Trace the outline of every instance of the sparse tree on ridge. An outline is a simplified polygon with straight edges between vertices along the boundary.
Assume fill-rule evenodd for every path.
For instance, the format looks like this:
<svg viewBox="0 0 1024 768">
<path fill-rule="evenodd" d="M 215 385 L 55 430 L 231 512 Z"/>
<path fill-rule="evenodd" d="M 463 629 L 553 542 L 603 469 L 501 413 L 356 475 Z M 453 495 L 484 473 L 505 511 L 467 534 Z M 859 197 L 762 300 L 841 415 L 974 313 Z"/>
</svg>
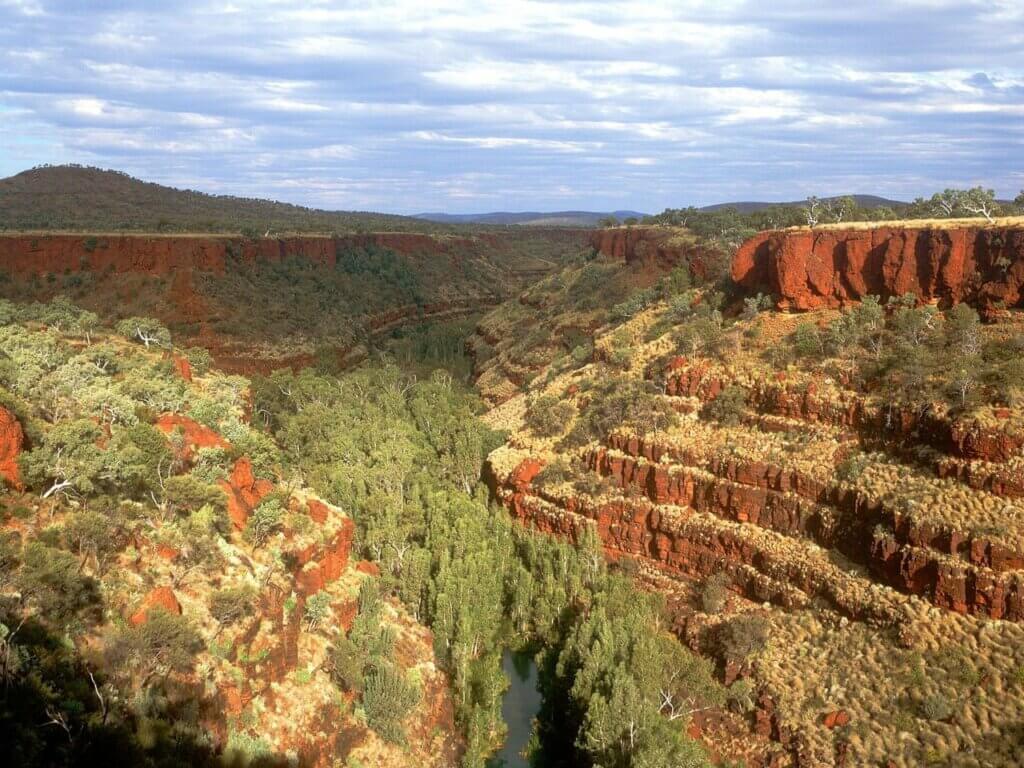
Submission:
<svg viewBox="0 0 1024 768">
<path fill-rule="evenodd" d="M 804 211 L 806 218 L 807 226 L 812 227 L 816 226 L 819 222 L 821 217 L 821 202 L 816 196 L 809 196 L 806 201 L 806 205 Z"/>
<path fill-rule="evenodd" d="M 118 323 L 117 328 L 119 333 L 129 339 L 138 341 L 144 344 L 147 349 L 152 345 L 168 348 L 171 344 L 171 338 L 168 329 L 154 319 L 142 317 L 130 317 Z"/>
<path fill-rule="evenodd" d="M 942 192 L 934 194 L 928 202 L 933 212 L 943 218 L 953 218 L 959 215 L 982 216 L 991 223 L 999 211 L 999 206 L 996 201 L 994 191 L 979 186 L 968 190 L 960 190 L 948 188 Z"/>
<path fill-rule="evenodd" d="M 959 204 L 960 197 L 962 193 L 958 190 L 948 188 L 942 192 L 933 194 L 929 202 L 937 215 L 944 218 L 949 218 L 954 216 Z"/>
<path fill-rule="evenodd" d="M 983 188 L 979 186 L 962 193 L 960 197 L 960 208 L 970 214 L 984 216 L 989 223 L 993 222 L 994 216 L 998 214 L 999 206 L 995 199 L 995 194 L 993 190 Z"/>
</svg>

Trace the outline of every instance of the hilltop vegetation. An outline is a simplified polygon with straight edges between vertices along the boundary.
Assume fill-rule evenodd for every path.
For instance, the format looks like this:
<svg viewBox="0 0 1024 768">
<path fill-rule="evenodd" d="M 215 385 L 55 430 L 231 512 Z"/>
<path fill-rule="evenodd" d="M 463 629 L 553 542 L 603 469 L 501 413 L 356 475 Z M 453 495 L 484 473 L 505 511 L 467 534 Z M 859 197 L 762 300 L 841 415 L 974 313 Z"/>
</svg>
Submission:
<svg viewBox="0 0 1024 768">
<path fill-rule="evenodd" d="M 991 220 L 995 216 L 1012 216 L 1024 213 L 1024 189 L 1014 201 L 997 202 L 993 191 L 978 187 L 968 190 L 947 189 L 928 198 L 919 198 L 904 204 L 887 201 L 877 204 L 870 197 L 871 205 L 861 205 L 854 196 L 830 198 L 810 197 L 802 203 L 769 205 L 755 209 L 725 205 L 702 209 L 695 208 L 667 209 L 661 213 L 644 219 L 644 223 L 685 227 L 698 236 L 720 244 L 732 253 L 744 241 L 759 231 L 801 226 L 863 222 L 950 219 L 973 217 Z"/>
<path fill-rule="evenodd" d="M 140 180 L 118 171 L 71 165 L 39 167 L 0 180 L 0 231 L 45 231 L 203 233 L 220 233 L 262 236 L 266 233 L 311 233 L 322 234 L 375 231 L 444 232 L 452 229 L 423 219 L 364 212 L 332 212 L 266 200 L 209 194 L 191 190 L 181 190 Z"/>
</svg>

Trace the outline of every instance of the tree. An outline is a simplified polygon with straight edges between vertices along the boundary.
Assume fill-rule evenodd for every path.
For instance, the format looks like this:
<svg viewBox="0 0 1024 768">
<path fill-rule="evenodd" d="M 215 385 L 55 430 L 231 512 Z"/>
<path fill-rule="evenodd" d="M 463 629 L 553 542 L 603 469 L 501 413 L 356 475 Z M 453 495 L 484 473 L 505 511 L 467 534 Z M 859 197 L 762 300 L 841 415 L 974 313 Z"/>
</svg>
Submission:
<svg viewBox="0 0 1024 768">
<path fill-rule="evenodd" d="M 1020 194 L 1014 199 L 1014 204 L 1020 212 L 1024 213 L 1024 190 L 1021 190 Z"/>
<path fill-rule="evenodd" d="M 331 614 L 330 595 L 326 592 L 320 591 L 310 597 L 307 601 L 305 607 L 305 618 L 307 622 L 307 630 L 311 632 L 315 631 Z"/>
<path fill-rule="evenodd" d="M 395 743 L 401 744 L 405 742 L 405 734 L 403 722 L 419 702 L 420 694 L 416 686 L 407 681 L 401 673 L 388 663 L 371 672 L 366 678 L 363 696 L 363 706 L 369 727 L 386 740 Z"/>
<path fill-rule="evenodd" d="M 327 670 L 335 684 L 345 692 L 361 693 L 364 686 L 364 676 L 367 660 L 365 652 L 349 638 L 343 636 L 338 638 L 328 653 L 328 657 L 326 662 Z"/>
<path fill-rule="evenodd" d="M 87 509 L 70 514 L 65 523 L 63 532 L 67 544 L 77 550 L 80 560 L 80 568 L 92 557 L 98 574 L 102 575 L 110 558 L 126 545 L 124 529 L 115 516 Z"/>
<path fill-rule="evenodd" d="M 563 434 L 575 413 L 575 409 L 570 403 L 563 401 L 552 395 L 542 395 L 530 406 L 526 416 L 526 424 L 538 435 L 544 437 L 553 437 Z"/>
<path fill-rule="evenodd" d="M 36 608 L 40 616 L 64 629 L 84 617 L 93 620 L 99 617 L 101 602 L 98 586 L 93 578 L 81 575 L 78 560 L 68 552 L 52 548 L 38 541 L 30 541 L 22 550 L 22 566 L 15 579 L 23 600 Z"/>
<path fill-rule="evenodd" d="M 734 426 L 740 424 L 746 409 L 747 392 L 743 387 L 736 385 L 730 385 L 723 390 L 712 400 L 705 405 L 701 412 L 702 416 L 729 426 Z"/>
<path fill-rule="evenodd" d="M 42 487 L 49 482 L 49 486 L 43 493 L 44 499 L 59 493 L 64 494 L 76 491 L 85 494 L 93 492 L 101 481 L 106 464 L 105 452 L 96 445 L 103 435 L 97 424 L 87 419 L 81 419 L 59 424 L 46 433 L 40 446 L 24 453 L 18 458 L 24 478 L 29 484 Z"/>
<path fill-rule="evenodd" d="M 816 196 L 809 196 L 806 200 L 806 204 L 803 210 L 805 217 L 807 226 L 812 227 L 816 226 L 822 218 L 822 203 Z"/>
<path fill-rule="evenodd" d="M 120 321 L 116 326 L 118 333 L 131 340 L 136 340 L 144 344 L 147 349 L 152 345 L 163 347 L 170 347 L 171 343 L 170 331 L 156 320 L 151 318 L 136 316 Z"/>
<path fill-rule="evenodd" d="M 279 500 L 273 496 L 261 502 L 254 510 L 247 523 L 243 534 L 244 538 L 256 547 L 262 546 L 273 533 L 280 529 L 284 516 L 284 511 Z"/>
<path fill-rule="evenodd" d="M 857 210 L 857 205 L 855 199 L 850 196 L 843 196 L 825 201 L 824 205 L 827 216 L 831 222 L 838 223 L 853 218 Z"/>
<path fill-rule="evenodd" d="M 944 218 L 949 218 L 954 216 L 959 208 L 962 192 L 958 190 L 948 188 L 942 192 L 933 194 L 929 202 L 934 214 Z"/>
<path fill-rule="evenodd" d="M 191 669 L 195 656 L 203 647 L 202 639 L 186 618 L 159 608 L 149 610 L 145 621 L 136 626 L 128 626 L 115 631 L 107 648 L 107 654 L 113 668 L 126 670 L 138 680 L 138 687 L 144 687 L 154 675 L 166 676 L 173 672 L 183 672 Z"/>
<path fill-rule="evenodd" d="M 994 216 L 999 214 L 999 206 L 996 201 L 994 191 L 990 189 L 985 189 L 979 186 L 961 193 L 959 201 L 960 208 L 969 214 L 982 216 L 991 224 L 994 220 Z"/>
<path fill-rule="evenodd" d="M 248 584 L 236 587 L 228 587 L 217 590 L 211 595 L 209 605 L 210 614 L 222 626 L 231 625 L 252 614 L 256 597 L 256 590 Z"/>
</svg>

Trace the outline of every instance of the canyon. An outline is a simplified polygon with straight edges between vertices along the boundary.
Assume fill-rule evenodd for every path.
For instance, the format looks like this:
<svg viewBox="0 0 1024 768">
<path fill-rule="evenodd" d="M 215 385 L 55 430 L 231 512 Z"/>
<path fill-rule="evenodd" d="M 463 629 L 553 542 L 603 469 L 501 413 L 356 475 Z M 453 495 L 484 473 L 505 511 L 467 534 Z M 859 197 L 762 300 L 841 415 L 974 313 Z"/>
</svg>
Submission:
<svg viewBox="0 0 1024 768">
<path fill-rule="evenodd" d="M 349 365 L 365 356 L 368 341 L 382 338 L 403 327 L 470 316 L 494 306 L 522 286 L 551 272 L 587 238 L 583 229 L 540 229 L 527 231 L 436 234 L 409 232 L 356 233 L 328 236 L 303 235 L 254 238 L 220 235 L 56 234 L 0 234 L 0 297 L 45 301 L 61 293 L 109 321 L 131 314 L 154 317 L 168 326 L 180 344 L 207 348 L 220 368 L 238 373 L 266 373 L 278 367 L 298 368 L 312 363 L 319 347 L 329 348 L 340 363 Z M 312 342 L 310 332 L 316 324 L 324 326 Z"/>
</svg>

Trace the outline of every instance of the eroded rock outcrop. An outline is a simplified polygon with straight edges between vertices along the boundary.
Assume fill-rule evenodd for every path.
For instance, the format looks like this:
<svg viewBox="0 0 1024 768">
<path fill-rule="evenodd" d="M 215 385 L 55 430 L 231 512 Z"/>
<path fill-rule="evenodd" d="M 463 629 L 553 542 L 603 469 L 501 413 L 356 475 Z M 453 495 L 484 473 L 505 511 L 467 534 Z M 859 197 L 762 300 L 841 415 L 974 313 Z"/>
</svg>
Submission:
<svg viewBox="0 0 1024 768">
<path fill-rule="evenodd" d="M 244 529 L 253 510 L 260 501 L 274 490 L 274 484 L 264 479 L 259 479 L 254 476 L 252 463 L 248 457 L 242 457 L 236 463 L 231 474 L 228 479 L 220 482 L 220 486 L 228 496 L 228 514 L 235 529 L 240 531 Z"/>
<path fill-rule="evenodd" d="M 130 624 L 137 626 L 146 622 L 154 610 L 162 610 L 179 616 L 182 612 L 182 608 L 174 592 L 170 587 L 162 586 L 151 590 L 144 599 L 140 607 L 130 618 Z"/>
<path fill-rule="evenodd" d="M 24 435 L 21 425 L 11 412 L 0 406 L 0 487 L 6 484 L 17 490 L 23 489 L 17 460 L 24 446 Z"/>
<path fill-rule="evenodd" d="M 703 252 L 692 239 L 686 237 L 676 230 L 656 227 L 620 227 L 592 231 L 589 244 L 596 251 L 606 257 L 643 267 L 656 267 L 663 270 L 682 264 L 689 264 L 691 269 L 699 275 L 703 270 Z"/>
<path fill-rule="evenodd" d="M 215 431 L 183 415 L 172 413 L 167 413 L 160 416 L 155 424 L 156 428 L 168 436 L 176 434 L 181 434 L 181 442 L 178 458 L 182 461 L 188 462 L 192 460 L 194 450 L 205 448 L 220 448 L 225 449 L 229 447 L 229 443 Z"/>
<path fill-rule="evenodd" d="M 881 226 L 868 229 L 801 229 L 762 232 L 742 245 L 733 260 L 732 278 L 750 293 L 762 292 L 774 295 L 782 309 L 807 310 L 823 307 L 837 307 L 867 295 L 892 296 L 914 293 L 921 301 L 969 302 L 984 310 L 1021 305 L 1024 295 L 1024 226 L 914 227 Z"/>
</svg>

